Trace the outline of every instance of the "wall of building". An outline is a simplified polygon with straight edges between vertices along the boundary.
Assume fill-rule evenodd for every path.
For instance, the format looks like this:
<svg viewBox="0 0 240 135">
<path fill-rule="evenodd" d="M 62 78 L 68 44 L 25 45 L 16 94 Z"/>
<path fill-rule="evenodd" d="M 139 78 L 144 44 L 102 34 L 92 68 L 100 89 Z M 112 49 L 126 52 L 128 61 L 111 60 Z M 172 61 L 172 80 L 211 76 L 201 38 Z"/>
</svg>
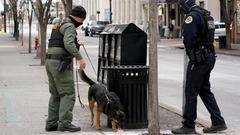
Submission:
<svg viewBox="0 0 240 135">
<path fill-rule="evenodd" d="M 130 23 L 134 23 L 139 26 L 142 27 L 143 27 L 144 23 L 146 25 L 147 20 L 145 19 L 148 19 L 148 5 L 145 6 L 141 5 L 140 0 L 111 0 L 112 12 L 112 23 L 123 24 Z M 110 21 L 110 0 L 81 0 L 81 5 L 84 6 L 87 11 L 87 16 L 86 21 L 91 20 L 98 20 L 98 17 L 99 19 L 99 20 Z M 100 11 L 99 17 L 98 16 L 96 12 L 99 11 Z M 95 18 L 93 17 L 94 15 L 95 17 Z"/>
<path fill-rule="evenodd" d="M 148 23 L 148 6 L 147 4 L 143 5 L 142 4 L 141 2 L 145 0 L 111 0 L 112 10 L 112 23 L 122 24 L 131 23 L 131 22 L 136 24 L 137 25 L 145 31 L 147 31 Z M 100 20 L 109 21 L 110 19 L 110 0 L 80 0 L 81 5 L 84 6 L 87 11 L 87 16 L 86 21 L 91 20 Z M 168 32 L 167 25 L 171 19 L 170 15 L 172 10 L 174 9 L 175 15 L 175 20 L 173 20 L 176 28 L 178 32 L 179 31 L 181 31 L 182 22 L 183 17 L 182 15 L 178 13 L 179 9 L 178 10 L 179 6 L 177 2 L 173 2 L 169 3 L 158 3 L 158 10 L 159 10 L 157 18 L 158 18 L 158 22 L 160 25 L 160 20 L 164 21 L 163 22 L 163 28 L 165 28 L 164 36 L 168 35 Z M 220 4 L 219 0 L 196 0 L 196 3 L 199 5 L 203 3 L 203 7 L 211 12 L 211 15 L 214 17 L 215 21 L 221 22 Z M 97 14 L 97 11 L 100 11 L 100 14 Z M 180 32 L 179 32 L 179 36 L 180 36 Z"/>
<path fill-rule="evenodd" d="M 196 4 L 200 5 L 200 2 L 204 2 L 204 7 L 205 9 L 210 11 L 212 16 L 213 16 L 214 20 L 220 22 L 221 20 L 220 13 L 220 9 L 219 11 L 220 7 L 220 3 L 219 0 L 196 0 Z"/>
<path fill-rule="evenodd" d="M 80 5 L 81 5 L 85 8 L 87 13 L 86 20 L 86 21 L 93 20 L 97 20 L 98 18 L 97 11 L 99 11 L 99 7 L 101 6 L 100 3 L 104 0 L 82 0 L 80 1 Z M 101 11 L 100 15 L 102 13 Z"/>
</svg>

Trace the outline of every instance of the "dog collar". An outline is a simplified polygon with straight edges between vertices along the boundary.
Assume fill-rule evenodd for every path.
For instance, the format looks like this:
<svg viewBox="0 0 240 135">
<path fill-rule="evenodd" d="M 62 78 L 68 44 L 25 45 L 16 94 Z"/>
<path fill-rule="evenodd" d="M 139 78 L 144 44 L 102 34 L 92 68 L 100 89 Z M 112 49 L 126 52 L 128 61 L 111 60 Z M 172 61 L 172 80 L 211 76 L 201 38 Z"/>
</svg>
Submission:
<svg viewBox="0 0 240 135">
<path fill-rule="evenodd" d="M 105 108 L 105 112 L 107 115 L 108 111 L 108 107 L 111 102 L 112 102 L 109 98 L 105 90 L 104 93 L 104 94 L 107 100 L 107 104 Z"/>
</svg>

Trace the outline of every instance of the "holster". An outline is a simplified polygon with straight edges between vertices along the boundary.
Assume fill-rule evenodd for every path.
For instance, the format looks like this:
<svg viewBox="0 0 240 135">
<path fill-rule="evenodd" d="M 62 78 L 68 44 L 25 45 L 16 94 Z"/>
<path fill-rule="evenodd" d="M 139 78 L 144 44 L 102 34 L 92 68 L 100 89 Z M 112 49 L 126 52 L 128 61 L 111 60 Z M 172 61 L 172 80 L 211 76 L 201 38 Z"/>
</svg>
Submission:
<svg viewBox="0 0 240 135">
<path fill-rule="evenodd" d="M 207 51 L 209 50 L 207 49 L 203 47 L 204 48 L 199 47 L 198 49 L 194 49 L 194 48 L 187 50 L 187 54 L 189 58 L 191 63 L 201 63 L 207 59 L 210 52 L 211 51 Z"/>
<path fill-rule="evenodd" d="M 60 65 L 58 69 L 59 72 L 64 72 L 69 66 L 70 68 L 70 64 L 72 61 L 72 57 L 69 55 L 63 54 L 61 57 L 61 61 Z"/>
</svg>

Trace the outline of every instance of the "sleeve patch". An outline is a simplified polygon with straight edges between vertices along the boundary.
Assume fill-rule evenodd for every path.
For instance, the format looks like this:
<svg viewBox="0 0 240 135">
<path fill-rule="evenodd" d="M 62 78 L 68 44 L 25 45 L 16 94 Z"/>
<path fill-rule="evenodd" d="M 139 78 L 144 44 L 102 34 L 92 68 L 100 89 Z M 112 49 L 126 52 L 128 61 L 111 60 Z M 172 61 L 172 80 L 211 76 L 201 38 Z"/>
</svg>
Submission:
<svg viewBox="0 0 240 135">
<path fill-rule="evenodd" d="M 186 24 L 190 24 L 193 20 L 192 16 L 188 16 L 185 21 Z"/>
</svg>

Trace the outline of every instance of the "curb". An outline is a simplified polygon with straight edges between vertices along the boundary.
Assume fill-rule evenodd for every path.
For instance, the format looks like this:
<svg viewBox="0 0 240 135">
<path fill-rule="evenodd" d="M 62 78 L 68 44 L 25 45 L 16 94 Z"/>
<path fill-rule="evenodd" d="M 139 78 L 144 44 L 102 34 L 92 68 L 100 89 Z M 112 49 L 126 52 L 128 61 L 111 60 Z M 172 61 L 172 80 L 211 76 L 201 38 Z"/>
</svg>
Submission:
<svg viewBox="0 0 240 135">
<path fill-rule="evenodd" d="M 166 104 L 162 102 L 159 102 L 159 106 L 164 108 L 172 112 L 178 114 L 176 115 L 182 116 L 182 110 L 177 107 Z M 197 116 L 196 123 L 204 127 L 208 127 L 211 126 L 211 123 L 199 117 L 198 118 Z"/>
</svg>

